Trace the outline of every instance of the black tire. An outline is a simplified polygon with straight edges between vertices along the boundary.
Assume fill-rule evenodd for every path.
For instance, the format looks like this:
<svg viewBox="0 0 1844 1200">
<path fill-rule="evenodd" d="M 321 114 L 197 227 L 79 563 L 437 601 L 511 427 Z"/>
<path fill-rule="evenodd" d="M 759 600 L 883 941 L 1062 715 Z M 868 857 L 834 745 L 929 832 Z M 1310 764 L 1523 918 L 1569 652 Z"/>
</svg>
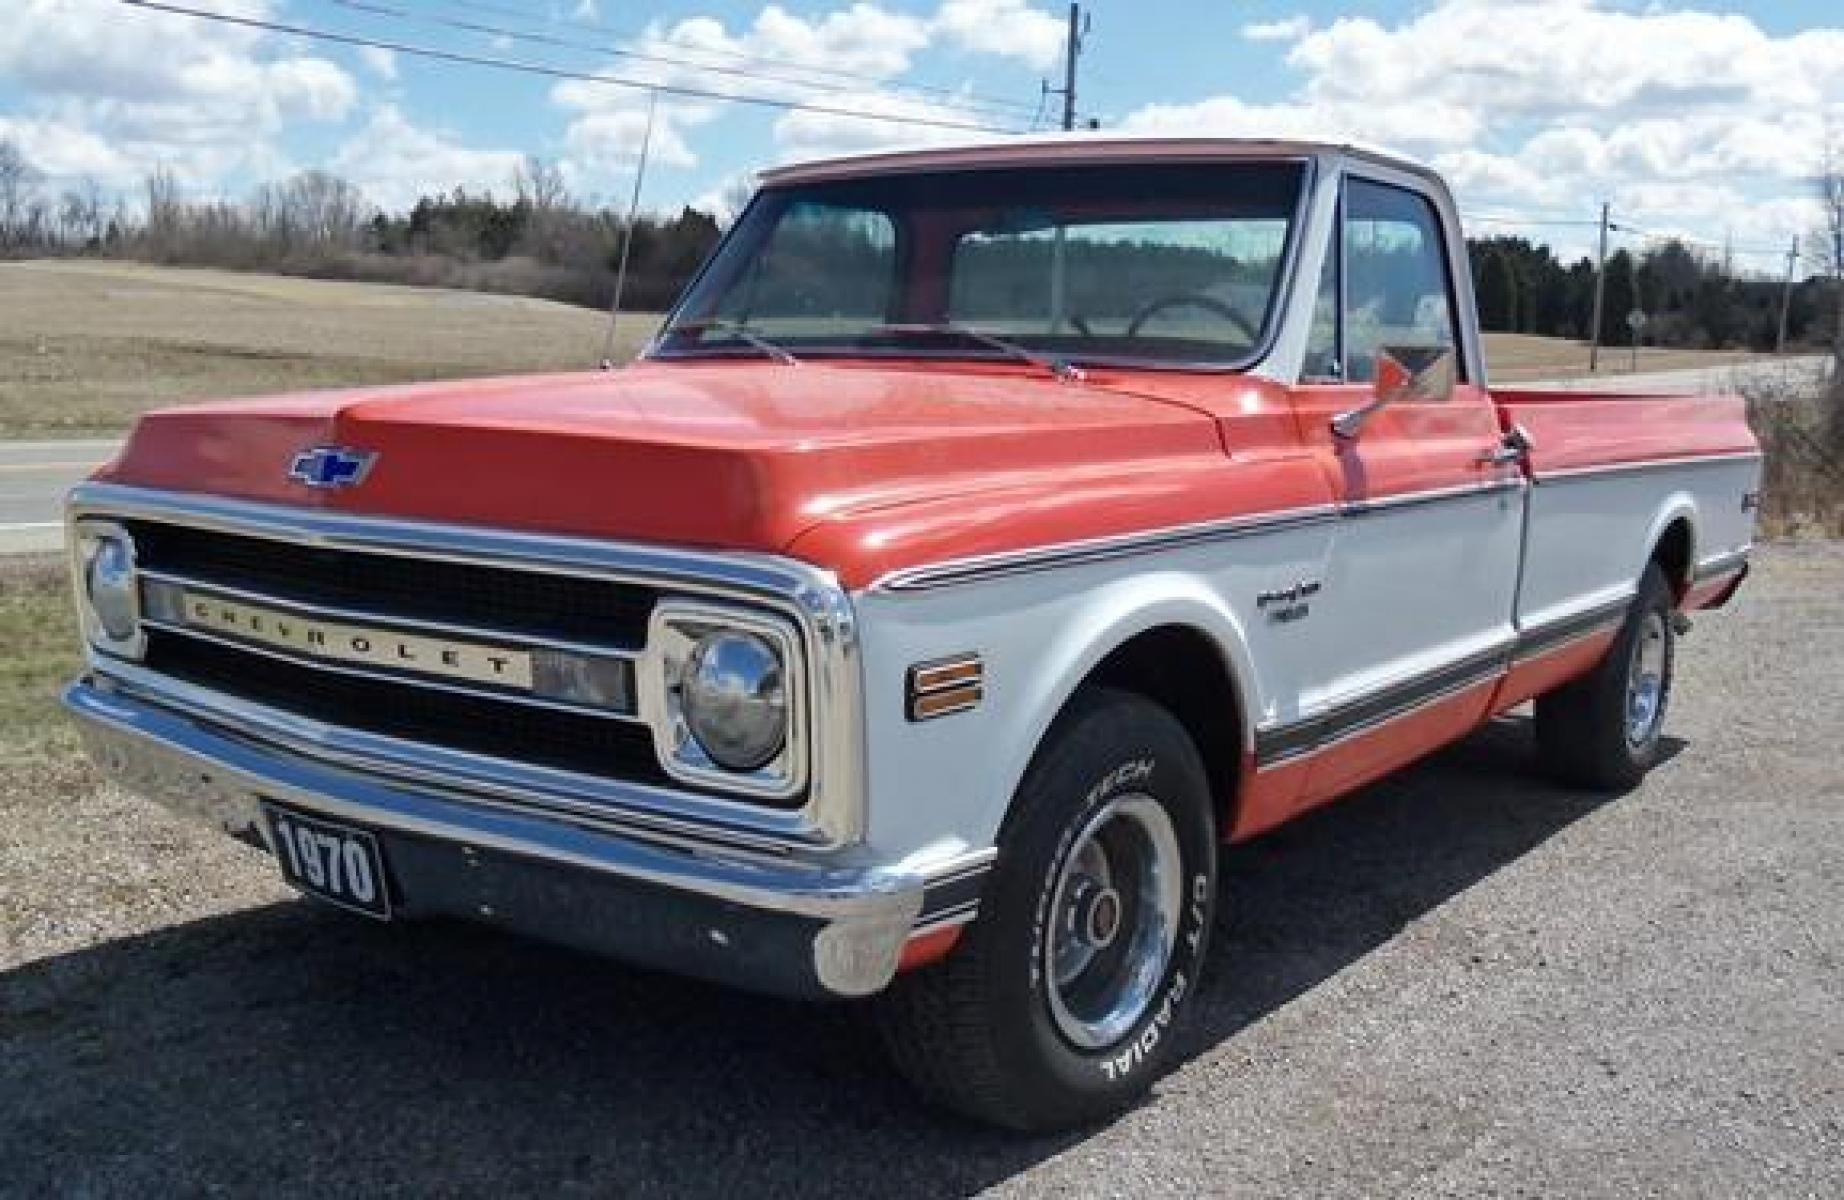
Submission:
<svg viewBox="0 0 1844 1200">
<path fill-rule="evenodd" d="M 1207 949 L 1216 892 L 1216 823 L 1207 778 L 1200 756 L 1183 727 L 1163 708 L 1135 694 L 1095 688 L 1079 695 L 1047 736 L 1014 800 L 976 919 L 947 960 L 898 979 L 877 1003 L 878 1024 L 896 1066 L 929 1101 L 985 1122 L 1025 1131 L 1057 1130 L 1120 1111 L 1144 1093 L 1170 1061 L 1177 1018 L 1194 992 Z M 1180 899 L 1168 961 L 1141 1013 L 1121 1035 L 1093 1049 L 1080 1046 L 1064 1033 L 1070 1010 L 1059 989 L 1064 1016 L 1052 1011 L 1050 969 L 1052 909 L 1064 867 L 1095 823 L 1127 806 L 1158 820 L 1147 798 L 1168 818 L 1175 845 Z M 1124 902 L 1115 911 L 1123 930 L 1140 911 Z M 1108 949 L 1087 951 L 1106 977 Z"/>
<path fill-rule="evenodd" d="M 1535 731 L 1543 766 L 1562 783 L 1596 790 L 1624 790 L 1636 786 L 1657 761 L 1661 732 L 1670 696 L 1675 655 L 1674 596 L 1664 572 L 1655 562 L 1647 567 L 1623 626 L 1605 657 L 1592 672 L 1536 700 Z M 1661 640 L 1662 662 L 1657 698 L 1642 736 L 1634 737 L 1629 727 L 1629 686 L 1638 663 L 1637 651 L 1650 630 Z"/>
</svg>

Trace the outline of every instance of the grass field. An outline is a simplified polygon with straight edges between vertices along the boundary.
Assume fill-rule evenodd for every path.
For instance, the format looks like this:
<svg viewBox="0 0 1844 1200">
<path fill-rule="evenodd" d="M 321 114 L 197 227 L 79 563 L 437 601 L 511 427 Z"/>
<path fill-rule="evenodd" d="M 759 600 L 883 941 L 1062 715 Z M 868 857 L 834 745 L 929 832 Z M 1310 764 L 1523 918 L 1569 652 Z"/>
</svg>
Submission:
<svg viewBox="0 0 1844 1200">
<path fill-rule="evenodd" d="M 1531 335 L 1489 333 L 1484 335 L 1485 349 L 1491 380 L 1502 383 L 1588 377 L 1589 348 L 1586 343 Z M 1764 357 L 1744 351 L 1713 351 L 1642 347 L 1637 354 L 1637 372 L 1644 373 L 1725 366 Z M 1630 348 L 1601 348 L 1598 374 L 1611 377 L 1634 372 L 1634 357 Z"/>
<path fill-rule="evenodd" d="M 587 367 L 599 358 L 607 318 L 593 311 L 546 301 L 488 294 L 84 260 L 0 263 L 0 437 L 84 437 L 121 431 L 143 409 L 177 402 L 310 389 Z M 1519 335 L 1486 336 L 1492 378 L 1501 382 L 1585 375 L 1588 350 L 1578 343 Z M 1643 349 L 1638 369 L 1656 371 L 1740 361 L 1746 354 Z M 623 324 L 616 357 L 630 357 L 657 326 L 657 314 L 632 314 Z M 1616 350 L 1601 356 L 1607 374 L 1630 368 L 1630 353 Z"/>
<path fill-rule="evenodd" d="M 59 688 L 77 674 L 80 654 L 68 575 L 60 557 L 0 559 L 0 673 L 0 757 L 15 764 L 21 756 L 34 756 L 75 741 L 59 714 L 56 699 Z"/>
<path fill-rule="evenodd" d="M 122 430 L 143 409 L 181 401 L 332 387 L 590 367 L 600 355 L 607 317 L 589 310 L 545 301 L 486 294 L 93 261 L 0 263 L 0 437 L 79 437 Z M 658 316 L 635 314 L 624 322 L 616 354 L 630 356 L 654 330 Z"/>
</svg>

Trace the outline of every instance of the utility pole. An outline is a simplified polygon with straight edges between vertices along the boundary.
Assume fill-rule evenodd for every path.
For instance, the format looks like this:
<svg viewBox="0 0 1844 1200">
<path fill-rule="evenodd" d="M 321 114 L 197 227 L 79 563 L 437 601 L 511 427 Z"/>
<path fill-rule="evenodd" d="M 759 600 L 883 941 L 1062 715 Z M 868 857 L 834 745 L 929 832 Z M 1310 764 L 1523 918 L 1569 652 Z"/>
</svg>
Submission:
<svg viewBox="0 0 1844 1200">
<path fill-rule="evenodd" d="M 1799 237 L 1794 235 L 1789 249 L 1779 317 L 1776 344 L 1776 353 L 1784 353 L 1787 336 L 1790 304 L 1799 254 Z"/>
<path fill-rule="evenodd" d="M 1590 345 L 1590 373 L 1594 373 L 1598 368 L 1598 353 L 1603 314 L 1607 249 L 1610 221 L 1610 202 L 1603 202 L 1601 212 L 1595 288 L 1592 309 L 1592 323 Z"/>
<path fill-rule="evenodd" d="M 1088 20 L 1082 15 L 1080 3 L 1069 4 L 1063 85 L 1059 88 L 1044 87 L 1046 94 L 1061 96 L 1063 103 L 1061 128 L 1066 131 L 1074 129 L 1076 120 L 1077 64 L 1083 48 L 1083 41 L 1088 31 Z"/>
<path fill-rule="evenodd" d="M 1075 128 L 1077 65 L 1087 27 L 1078 2 L 1069 4 L 1063 87 L 1059 89 L 1047 89 L 1052 93 L 1060 93 L 1063 101 L 1062 129 L 1069 132 Z M 1067 229 L 1060 221 L 1054 232 L 1052 248 L 1048 331 L 1053 335 L 1059 332 L 1067 317 Z"/>
</svg>

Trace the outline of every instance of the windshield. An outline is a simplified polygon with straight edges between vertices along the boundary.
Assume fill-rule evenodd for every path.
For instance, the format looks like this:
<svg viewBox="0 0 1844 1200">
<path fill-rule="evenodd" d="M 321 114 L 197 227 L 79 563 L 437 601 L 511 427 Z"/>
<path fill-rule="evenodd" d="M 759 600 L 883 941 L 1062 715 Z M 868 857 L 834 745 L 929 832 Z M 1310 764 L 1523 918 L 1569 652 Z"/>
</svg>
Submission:
<svg viewBox="0 0 1844 1200">
<path fill-rule="evenodd" d="M 764 343 L 794 358 L 853 356 L 1003 358 L 1035 353 L 1048 363 L 1237 366 L 1255 357 L 1272 319 L 1302 182 L 1303 165 L 1293 162 L 1017 168 L 876 177 L 766 189 L 750 206 L 666 326 L 653 350 L 655 357 L 762 356 Z"/>
</svg>

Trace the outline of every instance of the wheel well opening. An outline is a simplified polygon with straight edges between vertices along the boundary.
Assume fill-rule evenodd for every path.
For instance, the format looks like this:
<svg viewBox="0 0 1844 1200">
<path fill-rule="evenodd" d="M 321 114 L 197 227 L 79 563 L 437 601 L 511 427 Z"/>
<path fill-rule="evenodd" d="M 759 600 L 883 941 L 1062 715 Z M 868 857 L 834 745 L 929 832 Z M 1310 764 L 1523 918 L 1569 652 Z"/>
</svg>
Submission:
<svg viewBox="0 0 1844 1200">
<path fill-rule="evenodd" d="M 1689 587 L 1691 568 L 1691 530 L 1688 521 L 1679 517 L 1669 525 L 1654 550 L 1651 561 L 1658 563 L 1665 573 L 1677 598 L 1681 601 Z"/>
<path fill-rule="evenodd" d="M 1140 633 L 1112 651 L 1090 674 L 1084 685 L 1104 686 L 1135 693 L 1164 706 L 1184 726 L 1202 758 L 1225 831 L 1234 820 L 1241 766 L 1241 718 L 1235 686 L 1224 658 L 1212 639 L 1194 627 L 1166 626 Z"/>
</svg>

